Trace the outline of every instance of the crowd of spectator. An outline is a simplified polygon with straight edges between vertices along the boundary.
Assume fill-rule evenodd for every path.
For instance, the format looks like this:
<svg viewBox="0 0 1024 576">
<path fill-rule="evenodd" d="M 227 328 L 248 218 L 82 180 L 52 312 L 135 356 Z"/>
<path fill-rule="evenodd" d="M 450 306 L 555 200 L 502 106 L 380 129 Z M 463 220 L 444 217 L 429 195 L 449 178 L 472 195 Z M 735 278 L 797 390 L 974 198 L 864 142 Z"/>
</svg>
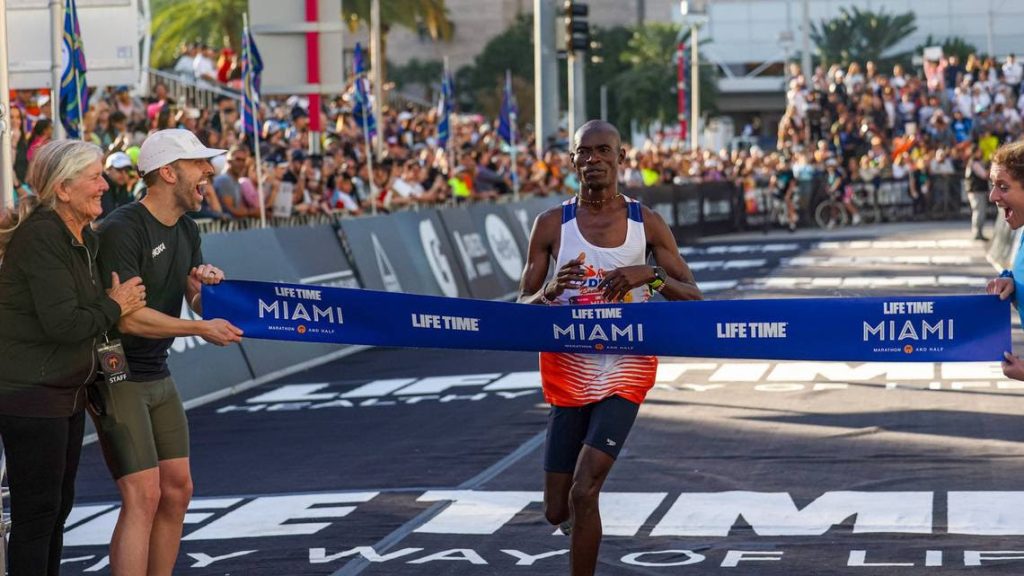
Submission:
<svg viewBox="0 0 1024 576">
<path fill-rule="evenodd" d="M 326 101 L 319 113 L 319 141 L 312 142 L 309 101 L 301 97 L 263 99 L 258 143 L 241 129 L 240 99 L 223 95 L 208 109 L 174 99 L 165 84 L 156 83 L 145 98 L 124 86 L 92 92 L 82 127 L 85 138 L 107 149 L 106 173 L 111 189 L 104 203 L 113 208 L 144 193 L 134 163 L 141 141 L 153 131 L 174 126 L 192 130 L 205 145 L 230 150 L 214 164 L 217 175 L 199 216 L 223 220 L 257 218 L 262 212 L 273 219 L 301 214 L 355 215 L 466 201 L 510 198 L 516 190 L 522 195 L 567 195 L 580 186 L 569 163 L 565 130 L 546 142 L 544 155 L 535 155 L 533 137 L 526 126 L 514 166 L 509 146 L 497 135 L 497 120 L 474 114 L 455 113 L 448 146 L 438 146 L 436 109 L 386 108 L 375 124 L 383 153 L 368 157 L 361 119 L 354 117 L 352 92 Z M 626 143 L 626 159 L 619 178 L 628 187 L 732 180 L 748 190 L 769 182 L 780 187 L 808 181 L 877 182 L 883 179 L 909 179 L 917 210 L 928 208 L 934 179 L 964 180 L 974 155 L 986 161 L 1001 142 L 1017 139 L 1021 135 L 1024 98 L 1019 98 L 1023 67 L 1012 54 L 1001 63 L 972 56 L 963 65 L 952 55 L 909 72 L 897 64 L 887 75 L 871 62 L 819 68 L 807 79 L 796 65 L 790 65 L 785 114 L 778 124 L 776 149 L 763 150 L 757 146 L 732 146 L 717 150 L 688 150 L 677 140 L 653 138 L 635 148 Z M 34 92 L 13 92 L 16 197 L 31 193 L 23 183 L 35 150 L 52 137 L 53 128 Z M 237 89 L 241 78 L 237 55 L 227 49 L 218 53 L 206 45 L 187 46 L 173 70 L 204 84 Z M 758 135 L 758 123 L 745 127 L 743 135 Z"/>
</svg>

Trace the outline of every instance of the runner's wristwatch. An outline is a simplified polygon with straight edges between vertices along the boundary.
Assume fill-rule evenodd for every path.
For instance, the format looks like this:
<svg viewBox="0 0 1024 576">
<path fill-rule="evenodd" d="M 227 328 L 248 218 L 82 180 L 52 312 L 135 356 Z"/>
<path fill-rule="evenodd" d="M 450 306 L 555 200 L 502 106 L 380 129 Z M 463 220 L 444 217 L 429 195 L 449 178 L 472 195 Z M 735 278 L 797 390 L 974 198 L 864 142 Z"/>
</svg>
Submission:
<svg viewBox="0 0 1024 576">
<path fill-rule="evenodd" d="M 654 279 L 647 284 L 650 289 L 659 293 L 664 288 L 666 279 L 666 273 L 663 267 L 657 266 L 653 266 Z"/>
</svg>

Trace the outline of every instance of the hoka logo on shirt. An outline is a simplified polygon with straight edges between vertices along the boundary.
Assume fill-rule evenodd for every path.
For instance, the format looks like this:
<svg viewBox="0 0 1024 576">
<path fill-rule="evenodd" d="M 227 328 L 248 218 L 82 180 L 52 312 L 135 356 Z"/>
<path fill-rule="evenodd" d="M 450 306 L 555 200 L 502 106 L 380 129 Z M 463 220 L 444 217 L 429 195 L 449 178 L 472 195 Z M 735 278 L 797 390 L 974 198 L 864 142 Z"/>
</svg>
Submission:
<svg viewBox="0 0 1024 576">
<path fill-rule="evenodd" d="M 152 258 L 156 258 L 158 256 L 167 249 L 164 243 L 161 243 L 159 246 L 155 247 L 152 251 Z"/>
</svg>

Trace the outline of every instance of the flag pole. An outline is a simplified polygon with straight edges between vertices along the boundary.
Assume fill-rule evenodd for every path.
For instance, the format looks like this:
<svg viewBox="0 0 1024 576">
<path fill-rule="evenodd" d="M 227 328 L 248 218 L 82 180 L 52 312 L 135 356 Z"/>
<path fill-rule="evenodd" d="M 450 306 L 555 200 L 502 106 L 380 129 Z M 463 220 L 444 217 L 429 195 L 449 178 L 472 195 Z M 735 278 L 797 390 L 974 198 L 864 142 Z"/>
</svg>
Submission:
<svg viewBox="0 0 1024 576">
<path fill-rule="evenodd" d="M 246 69 L 243 75 L 243 89 L 248 96 L 248 101 L 252 106 L 252 118 L 253 152 L 255 157 L 257 180 L 256 184 L 260 213 L 260 228 L 267 228 L 266 217 L 265 197 L 263 187 L 263 174 L 261 158 L 258 112 L 259 105 L 258 100 L 253 98 L 252 73 L 252 46 L 250 42 L 250 34 L 248 24 L 247 14 L 243 12 L 243 47 Z M 243 96 L 243 125 L 244 123 L 246 98 Z"/>
<path fill-rule="evenodd" d="M 62 85 L 61 57 L 63 41 L 64 19 L 63 15 L 64 5 L 63 0 L 49 0 L 51 24 L 51 82 L 50 105 L 53 117 L 53 139 L 63 139 L 67 136 L 63 123 L 60 107 L 60 92 Z"/>
<path fill-rule="evenodd" d="M 454 109 L 454 86 L 449 84 L 450 70 L 450 61 L 449 56 L 445 56 L 444 61 L 443 84 L 448 84 L 448 94 L 445 105 L 446 106 L 445 113 L 448 117 L 448 137 L 445 144 L 445 155 L 449 176 L 453 175 L 455 170 L 454 161 L 454 134 L 455 134 L 452 115 L 447 112 L 449 108 Z M 448 103 L 447 99 L 453 100 Z"/>
<path fill-rule="evenodd" d="M 76 91 L 76 101 L 78 112 L 79 137 L 83 140 L 85 136 L 84 129 L 84 115 L 82 107 L 81 94 L 81 84 L 79 70 L 75 62 L 71 62 L 71 66 L 74 72 Z M 81 58 L 81 45 L 82 41 L 76 25 L 78 21 L 77 16 L 77 3 L 71 0 L 72 24 L 76 40 L 76 46 L 72 47 L 71 54 L 69 54 L 69 59 L 74 59 L 76 54 Z"/>
<path fill-rule="evenodd" d="M 14 209 L 14 197 L 12 193 L 14 189 L 13 154 L 11 148 L 12 128 L 9 117 L 10 105 L 9 76 L 9 52 L 7 24 L 6 0 L 0 0 L 0 116 L 6 119 L 5 126 L 0 132 L 0 217 L 5 211 Z"/>
<path fill-rule="evenodd" d="M 370 189 L 371 201 L 371 215 L 377 215 L 377 192 L 374 178 L 373 157 L 373 152 L 368 128 L 367 113 L 367 109 L 369 106 L 369 102 L 365 102 L 361 107 L 362 113 L 362 123 L 366 153 L 367 157 L 368 177 Z M 364 81 L 361 74 L 356 77 L 356 83 Z M 359 88 L 357 85 L 356 91 L 358 95 Z"/>
<path fill-rule="evenodd" d="M 517 115 L 516 108 L 512 102 L 513 94 L 512 96 L 511 75 L 510 70 L 506 69 L 506 91 L 508 95 L 510 108 L 509 113 L 509 125 L 511 156 L 511 176 L 513 187 L 513 201 L 518 202 L 520 198 L 520 188 L 517 167 Z"/>
<path fill-rule="evenodd" d="M 362 138 L 367 147 L 367 175 L 370 181 L 370 212 L 377 216 L 377 182 L 374 181 L 374 153 L 373 149 L 370 145 L 370 128 L 367 124 L 367 108 L 365 105 L 362 109 Z M 360 80 L 356 78 L 356 83 Z M 367 102 L 368 106 L 371 103 Z"/>
</svg>

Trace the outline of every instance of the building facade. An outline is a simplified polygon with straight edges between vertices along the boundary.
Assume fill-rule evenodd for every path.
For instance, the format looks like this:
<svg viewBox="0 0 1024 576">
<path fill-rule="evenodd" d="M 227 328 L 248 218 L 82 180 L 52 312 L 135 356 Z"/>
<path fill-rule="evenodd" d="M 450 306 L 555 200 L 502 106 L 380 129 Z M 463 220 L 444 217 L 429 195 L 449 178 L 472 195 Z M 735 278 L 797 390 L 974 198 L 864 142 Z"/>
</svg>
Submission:
<svg viewBox="0 0 1024 576">
<path fill-rule="evenodd" d="M 1002 57 L 1011 53 L 1024 54 L 1024 36 L 1018 33 L 1024 25 L 1024 0 L 817 0 L 706 0 L 708 20 L 701 30 L 702 56 L 717 67 L 720 79 L 718 105 L 721 111 L 736 118 L 738 126 L 755 113 L 761 115 L 767 128 L 784 110 L 782 64 L 788 59 L 799 59 L 802 42 L 802 19 L 805 1 L 811 23 L 816 23 L 839 16 L 841 8 L 854 6 L 864 9 L 894 13 L 915 12 L 917 30 L 894 48 L 898 51 L 908 50 L 924 42 L 929 35 L 940 41 L 950 36 L 959 36 L 983 52 Z M 435 42 L 428 37 L 405 30 L 394 29 L 389 36 L 389 60 L 402 64 L 412 58 L 441 60 L 447 56 L 454 70 L 470 63 L 490 39 L 507 29 L 519 14 L 532 14 L 535 0 L 447 0 L 449 14 L 456 27 L 452 42 Z M 596 26 L 609 27 L 655 21 L 684 23 L 679 0 L 584 0 L 590 9 L 589 21 Z"/>
</svg>

